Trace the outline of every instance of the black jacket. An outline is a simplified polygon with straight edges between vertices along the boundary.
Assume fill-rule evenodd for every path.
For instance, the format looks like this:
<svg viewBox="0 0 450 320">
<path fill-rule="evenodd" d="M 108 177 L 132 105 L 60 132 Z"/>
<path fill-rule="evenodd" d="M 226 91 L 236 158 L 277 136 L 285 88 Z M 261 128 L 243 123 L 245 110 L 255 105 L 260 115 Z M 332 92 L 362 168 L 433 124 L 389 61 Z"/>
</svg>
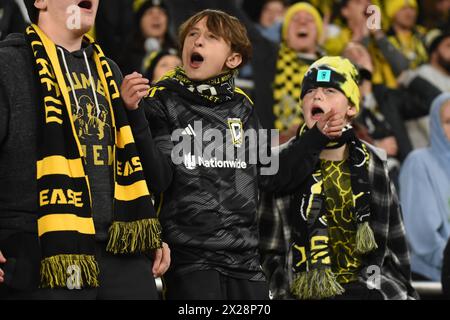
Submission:
<svg viewBox="0 0 450 320">
<path fill-rule="evenodd" d="M 410 84 L 407 89 L 391 89 L 383 85 L 373 85 L 373 91 L 375 98 L 378 103 L 381 112 L 385 117 L 391 128 L 393 133 L 397 140 L 399 148 L 399 159 L 403 161 L 412 149 L 411 142 L 409 138 L 405 124 L 406 120 L 418 118 L 428 114 L 432 101 L 442 92 L 423 78 L 417 77 Z"/>
</svg>

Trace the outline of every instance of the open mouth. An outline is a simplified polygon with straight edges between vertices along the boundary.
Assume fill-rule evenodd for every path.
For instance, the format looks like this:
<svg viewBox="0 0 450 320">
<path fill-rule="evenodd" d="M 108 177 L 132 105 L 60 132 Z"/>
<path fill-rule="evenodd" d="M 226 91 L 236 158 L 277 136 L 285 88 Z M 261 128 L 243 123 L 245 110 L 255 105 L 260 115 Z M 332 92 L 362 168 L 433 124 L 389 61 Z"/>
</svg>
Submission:
<svg viewBox="0 0 450 320">
<path fill-rule="evenodd" d="M 318 120 L 324 114 L 324 110 L 320 107 L 318 106 L 314 106 L 311 111 L 312 119 L 314 120 Z"/>
<path fill-rule="evenodd" d="M 160 23 L 153 23 L 151 26 L 152 28 L 157 29 L 161 28 L 162 26 L 162 24 Z"/>
<path fill-rule="evenodd" d="M 300 38 L 306 38 L 308 35 L 309 34 L 305 31 L 301 31 L 297 33 L 297 36 Z"/>
<path fill-rule="evenodd" d="M 204 60 L 203 56 L 200 54 L 196 52 L 193 52 L 191 56 L 191 66 L 195 68 L 196 68 L 200 67 Z"/>
<path fill-rule="evenodd" d="M 84 0 L 80 2 L 79 1 L 78 5 L 80 8 L 90 10 L 92 7 L 92 2 L 89 0 Z"/>
</svg>

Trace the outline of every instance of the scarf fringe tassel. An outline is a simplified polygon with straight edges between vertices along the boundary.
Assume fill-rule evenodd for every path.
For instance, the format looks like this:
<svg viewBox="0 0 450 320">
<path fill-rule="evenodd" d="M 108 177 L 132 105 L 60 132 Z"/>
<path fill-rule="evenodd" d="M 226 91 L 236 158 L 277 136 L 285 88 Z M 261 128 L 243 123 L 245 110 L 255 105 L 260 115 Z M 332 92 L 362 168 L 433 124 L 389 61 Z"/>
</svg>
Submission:
<svg viewBox="0 0 450 320">
<path fill-rule="evenodd" d="M 358 224 L 356 236 L 356 252 L 360 254 L 366 254 L 378 248 L 375 238 L 374 233 L 370 226 L 368 222 L 364 222 L 359 224 Z"/>
<path fill-rule="evenodd" d="M 344 293 L 344 289 L 337 281 L 336 277 L 330 268 L 326 268 L 324 269 L 314 269 L 308 272 L 303 272 L 296 276 L 293 282 L 291 289 L 293 295 L 302 300 L 309 299 L 322 299 L 332 297 Z"/>
<path fill-rule="evenodd" d="M 162 245 L 160 237 L 161 231 L 161 227 L 158 219 L 154 218 L 150 219 L 147 219 L 130 222 L 122 222 L 114 221 L 109 230 L 109 239 L 106 251 L 116 254 L 133 253 L 139 252 L 144 253 L 161 247 Z"/>
<path fill-rule="evenodd" d="M 47 257 L 41 261 L 41 288 L 58 288 L 79 289 L 87 287 L 99 287 L 98 279 L 99 269 L 94 257 L 89 255 L 83 255 L 66 254 Z"/>
</svg>

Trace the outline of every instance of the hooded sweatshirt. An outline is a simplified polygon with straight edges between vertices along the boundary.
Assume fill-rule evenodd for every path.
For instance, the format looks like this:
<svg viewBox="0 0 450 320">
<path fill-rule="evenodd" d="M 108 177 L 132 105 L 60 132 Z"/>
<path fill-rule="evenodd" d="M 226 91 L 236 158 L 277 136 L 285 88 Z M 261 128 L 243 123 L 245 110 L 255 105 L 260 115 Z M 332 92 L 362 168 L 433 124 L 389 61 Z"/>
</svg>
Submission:
<svg viewBox="0 0 450 320">
<path fill-rule="evenodd" d="M 22 34 L 13 34 L 0 44 L 0 251 L 3 232 L 7 229 L 23 229 L 24 220 L 35 224 L 37 208 L 36 174 L 37 110 L 41 103 L 37 79 L 34 74 L 34 64 L 30 47 Z M 60 47 L 56 47 L 69 92 L 74 123 L 83 151 L 86 155 L 85 168 L 91 187 L 94 223 L 96 231 L 96 239 L 102 241 L 106 240 L 109 226 L 112 219 L 113 189 L 113 148 L 114 130 L 111 124 L 111 116 L 103 88 L 98 78 L 95 64 L 91 58 L 93 51 L 92 46 L 83 46 L 82 49 L 71 53 Z M 146 148 L 145 152 L 140 154 L 142 164 L 149 162 L 153 165 L 145 165 L 150 170 L 145 174 L 150 191 L 159 191 L 164 188 L 158 182 L 169 179 L 166 175 L 165 163 L 158 162 L 154 148 Z M 141 143 L 147 146 L 154 144 L 142 109 L 127 113 L 138 150 Z M 122 80 L 121 73 L 115 62 L 108 60 L 119 87 Z M 36 231 L 35 226 L 31 226 L 31 231 Z"/>
<path fill-rule="evenodd" d="M 435 281 L 440 281 L 443 258 L 443 252 L 450 234 L 450 142 L 445 135 L 441 122 L 440 112 L 444 103 L 450 101 L 450 93 L 445 93 L 437 97 L 433 102 L 430 113 L 430 147 L 416 150 L 408 156 L 403 166 L 400 176 L 401 201 L 403 208 L 406 232 L 411 248 L 411 270 Z"/>
</svg>

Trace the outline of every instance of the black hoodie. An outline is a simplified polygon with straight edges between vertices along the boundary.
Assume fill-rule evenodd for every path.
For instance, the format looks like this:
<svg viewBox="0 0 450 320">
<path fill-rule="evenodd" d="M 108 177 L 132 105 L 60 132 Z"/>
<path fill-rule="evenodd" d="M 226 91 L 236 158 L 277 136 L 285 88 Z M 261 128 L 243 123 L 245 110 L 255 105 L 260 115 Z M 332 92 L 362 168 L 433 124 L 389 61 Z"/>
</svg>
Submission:
<svg viewBox="0 0 450 320">
<path fill-rule="evenodd" d="M 35 224 L 37 207 L 36 174 L 37 110 L 41 104 L 37 79 L 34 73 L 35 68 L 31 50 L 23 34 L 13 34 L 0 44 L 0 250 L 2 250 L 2 237 L 6 237 L 5 230 L 22 229 L 24 219 Z M 112 219 L 113 179 L 112 155 L 113 133 L 109 108 L 103 93 L 103 89 L 98 79 L 95 63 L 90 58 L 94 49 L 90 46 L 86 46 L 82 49 L 71 53 L 61 47 L 57 49 L 62 70 L 66 72 L 65 59 L 75 90 L 74 96 L 66 74 L 66 81 L 68 85 L 75 125 L 81 143 L 86 150 L 86 159 L 85 170 L 90 180 L 93 202 L 93 214 L 97 240 L 106 240 L 108 228 Z M 152 148 L 147 147 L 141 158 L 142 164 L 149 163 L 150 172 L 146 172 L 147 184 L 152 192 L 164 190 L 164 181 L 169 180 L 164 163 L 159 162 Z M 148 146 L 154 144 L 142 109 L 127 113 L 134 133 L 138 151 L 140 142 Z M 118 85 L 123 81 L 120 70 L 112 60 L 108 60 Z M 94 96 L 88 72 L 92 73 L 97 101 Z"/>
</svg>

